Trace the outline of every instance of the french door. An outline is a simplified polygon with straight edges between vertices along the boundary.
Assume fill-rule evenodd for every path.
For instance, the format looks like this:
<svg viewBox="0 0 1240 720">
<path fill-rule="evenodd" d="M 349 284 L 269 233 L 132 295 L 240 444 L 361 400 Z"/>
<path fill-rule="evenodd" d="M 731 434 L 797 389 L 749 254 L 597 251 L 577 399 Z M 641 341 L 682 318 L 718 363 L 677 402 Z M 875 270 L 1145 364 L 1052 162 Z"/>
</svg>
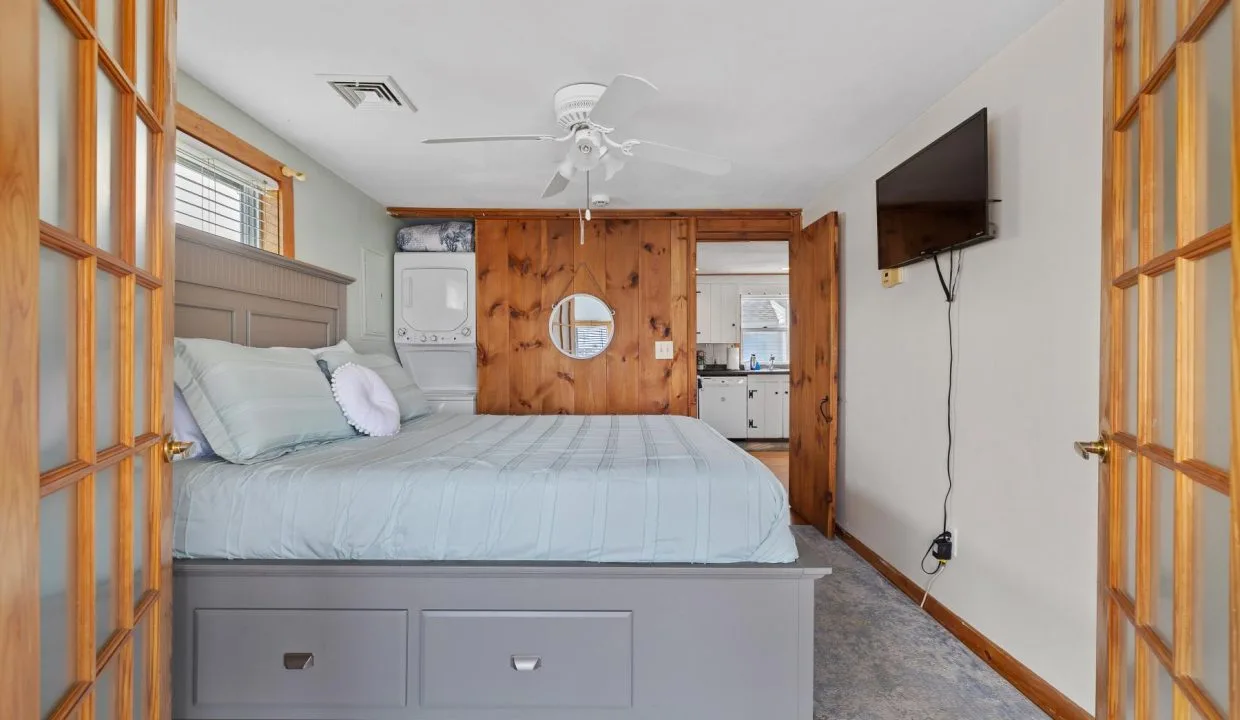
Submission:
<svg viewBox="0 0 1240 720">
<path fill-rule="evenodd" d="M 0 480 L 0 590 L 4 627 L 0 635 L 0 716 L 17 720 L 52 717 L 97 720 L 169 716 L 170 560 L 166 539 L 169 475 L 162 453 L 169 387 L 172 216 L 168 210 L 175 129 L 172 111 L 174 0 L 0 0 L 0 210 L 0 272 L 3 276 L 0 423 L 4 430 L 4 468 Z"/>
<path fill-rule="evenodd" d="M 1097 717 L 1215 719 L 1240 716 L 1237 589 L 1240 585 L 1240 504 L 1236 494 L 1238 361 L 1240 246 L 1236 237 L 1236 40 L 1239 21 L 1232 0 L 1109 0 L 1105 156 L 1102 444 L 1084 449 L 1107 453 L 1100 474 L 1099 657 Z"/>
</svg>

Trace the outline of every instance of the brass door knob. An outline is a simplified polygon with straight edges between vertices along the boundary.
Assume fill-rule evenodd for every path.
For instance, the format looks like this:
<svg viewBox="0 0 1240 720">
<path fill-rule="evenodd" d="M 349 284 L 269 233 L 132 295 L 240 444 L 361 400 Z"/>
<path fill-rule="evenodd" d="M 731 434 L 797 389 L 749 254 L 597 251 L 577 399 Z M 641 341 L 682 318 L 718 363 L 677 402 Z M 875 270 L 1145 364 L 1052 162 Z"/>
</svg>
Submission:
<svg viewBox="0 0 1240 720">
<path fill-rule="evenodd" d="M 166 461 L 172 462 L 173 458 L 187 452 L 194 444 L 192 441 L 177 441 L 173 439 L 171 435 L 166 435 L 163 444 L 163 454 Z"/>
<path fill-rule="evenodd" d="M 1109 451 L 1109 443 L 1104 439 L 1100 439 L 1095 441 L 1078 441 L 1074 443 L 1074 448 L 1077 454 L 1083 459 L 1089 459 L 1089 455 L 1096 455 L 1101 462 L 1107 462 Z"/>
</svg>

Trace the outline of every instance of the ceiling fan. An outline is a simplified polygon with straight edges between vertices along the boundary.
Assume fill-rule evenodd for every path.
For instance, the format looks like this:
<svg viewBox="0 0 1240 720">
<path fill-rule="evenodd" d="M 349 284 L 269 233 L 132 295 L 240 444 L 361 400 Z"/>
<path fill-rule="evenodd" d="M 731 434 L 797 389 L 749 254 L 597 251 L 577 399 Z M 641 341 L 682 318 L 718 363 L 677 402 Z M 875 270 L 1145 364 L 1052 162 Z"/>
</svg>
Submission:
<svg viewBox="0 0 1240 720">
<path fill-rule="evenodd" d="M 601 165 L 608 181 L 631 159 L 650 160 L 710 175 L 723 175 L 730 171 L 731 163 L 726 159 L 660 143 L 635 139 L 619 141 L 611 137 L 617 128 L 649 103 L 658 93 L 656 86 L 641 78 L 621 73 L 608 85 L 593 83 L 575 83 L 559 89 L 553 96 L 557 123 L 567 132 L 563 135 L 507 135 L 423 139 L 426 144 L 517 141 L 571 142 L 571 146 L 541 196 L 548 198 L 563 192 L 578 172 L 588 173 Z"/>
</svg>

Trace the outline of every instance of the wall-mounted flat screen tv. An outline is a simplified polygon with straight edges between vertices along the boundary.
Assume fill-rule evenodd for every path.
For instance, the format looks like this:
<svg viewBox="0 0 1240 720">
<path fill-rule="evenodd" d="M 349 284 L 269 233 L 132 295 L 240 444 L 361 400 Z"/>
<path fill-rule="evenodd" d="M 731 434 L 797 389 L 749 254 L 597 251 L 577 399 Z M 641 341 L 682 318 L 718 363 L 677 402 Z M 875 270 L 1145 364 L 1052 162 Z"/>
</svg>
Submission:
<svg viewBox="0 0 1240 720">
<path fill-rule="evenodd" d="M 988 216 L 989 198 L 989 173 L 987 112 L 984 108 L 876 181 L 878 232 L 878 265 L 880 269 L 894 268 L 929 258 L 936 254 L 993 238 Z"/>
</svg>

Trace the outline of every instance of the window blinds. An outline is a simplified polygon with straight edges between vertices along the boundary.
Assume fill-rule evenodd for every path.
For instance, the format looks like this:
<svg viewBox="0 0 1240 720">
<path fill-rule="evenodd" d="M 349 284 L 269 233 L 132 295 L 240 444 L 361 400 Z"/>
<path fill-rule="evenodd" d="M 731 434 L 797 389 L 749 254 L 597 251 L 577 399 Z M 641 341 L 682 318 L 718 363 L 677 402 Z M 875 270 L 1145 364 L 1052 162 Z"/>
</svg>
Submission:
<svg viewBox="0 0 1240 720">
<path fill-rule="evenodd" d="M 175 174 L 175 210 L 177 223 L 252 246 L 279 252 L 280 226 L 278 187 L 276 182 L 184 134 L 178 133 Z"/>
</svg>

